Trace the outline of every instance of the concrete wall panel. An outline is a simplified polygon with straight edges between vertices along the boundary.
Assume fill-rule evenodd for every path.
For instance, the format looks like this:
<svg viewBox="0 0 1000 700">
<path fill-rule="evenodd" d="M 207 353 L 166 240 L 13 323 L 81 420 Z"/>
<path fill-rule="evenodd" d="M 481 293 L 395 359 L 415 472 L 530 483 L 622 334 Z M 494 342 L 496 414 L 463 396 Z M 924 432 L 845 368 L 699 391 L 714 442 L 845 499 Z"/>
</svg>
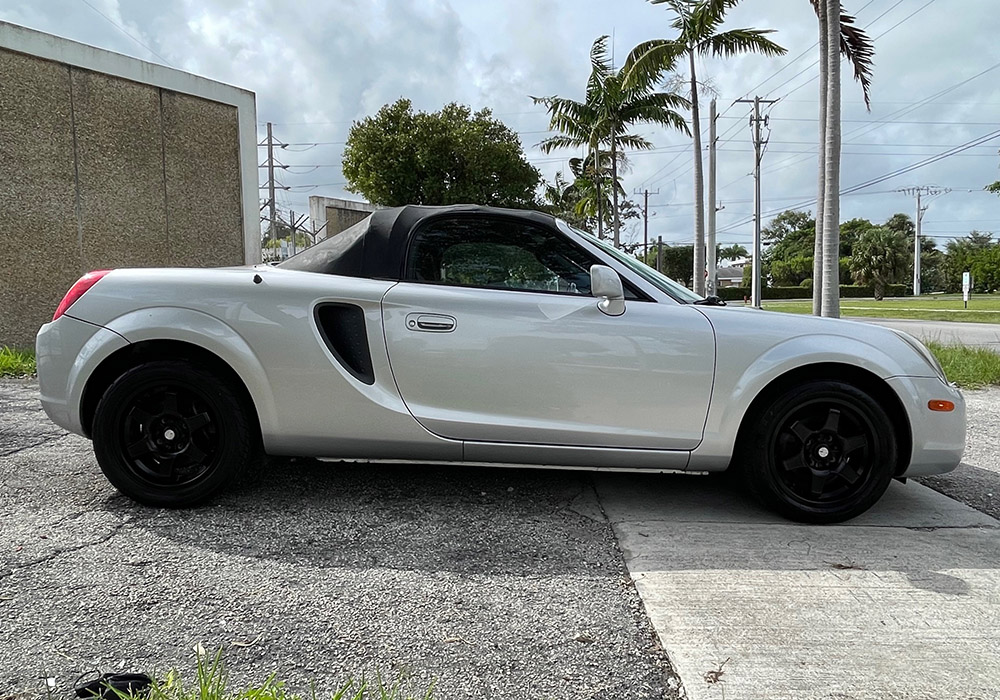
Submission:
<svg viewBox="0 0 1000 700">
<path fill-rule="evenodd" d="M 0 51 L 0 214 L 0 250 L 3 256 L 0 275 L 0 343 L 31 348 L 38 327 L 50 318 L 61 297 L 82 272 L 75 203 L 76 199 L 70 92 L 70 72 L 67 66 L 16 53 Z"/>
<path fill-rule="evenodd" d="M 163 140 L 160 116 L 160 91 L 154 87 L 74 68 L 72 74 L 74 116 L 77 148 L 77 167 L 81 207 L 82 235 L 85 265 L 92 269 L 101 268 L 160 266 L 169 264 L 163 159 Z"/>
<path fill-rule="evenodd" d="M 170 260 L 173 265 L 194 266 L 242 265 L 244 253 L 241 201 L 241 184 L 238 111 L 235 107 L 187 95 L 163 91 L 162 104 Z"/>
<path fill-rule="evenodd" d="M 49 319 L 62 296 L 81 274 L 91 269 L 117 267 L 237 265 L 260 260 L 257 190 L 255 111 L 253 94 L 244 90 L 0 21 L 0 248 L 4 255 L 0 277 L 0 344 L 31 348 L 37 328 Z"/>
</svg>

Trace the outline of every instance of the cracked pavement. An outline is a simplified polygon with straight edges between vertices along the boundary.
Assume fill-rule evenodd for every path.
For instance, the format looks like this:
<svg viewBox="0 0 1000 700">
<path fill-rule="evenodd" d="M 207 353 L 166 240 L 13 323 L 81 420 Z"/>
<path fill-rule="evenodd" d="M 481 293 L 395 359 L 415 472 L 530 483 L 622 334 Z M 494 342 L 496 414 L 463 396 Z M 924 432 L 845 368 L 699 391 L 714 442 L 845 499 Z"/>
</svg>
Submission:
<svg viewBox="0 0 1000 700">
<path fill-rule="evenodd" d="M 421 695 L 433 679 L 438 698 L 671 698 L 680 685 L 659 645 L 594 492 L 592 475 L 575 472 L 279 462 L 253 475 L 215 504 L 181 512 L 140 507 L 116 493 L 97 468 L 89 441 L 63 432 L 44 417 L 33 381 L 2 380 L 0 388 L 0 695 L 44 696 L 43 677 L 55 677 L 58 696 L 66 696 L 74 679 L 89 670 L 162 672 L 175 667 L 191 678 L 196 643 L 210 652 L 223 648 L 234 683 L 260 681 L 274 671 L 294 690 L 305 691 L 313 680 L 320 697 L 352 677 L 399 676 Z"/>
<path fill-rule="evenodd" d="M 941 501 L 906 506 L 917 486 L 894 486 L 886 502 L 847 527 L 809 528 L 773 519 L 725 479 L 553 471 L 280 462 L 254 474 L 213 505 L 181 512 L 143 508 L 118 495 L 99 472 L 88 440 L 64 433 L 43 416 L 34 382 L 0 380 L 0 697 L 44 695 L 41 677 L 55 677 L 62 696 L 77 676 L 91 669 L 193 672 L 195 645 L 224 650 L 234 682 L 260 681 L 274 671 L 301 692 L 314 680 L 321 697 L 352 676 L 400 675 L 421 695 L 433 678 L 438 698 L 716 698 L 729 691 L 775 698 L 773 680 L 799 680 L 793 697 L 842 697 L 873 663 L 901 664 L 917 650 L 924 655 L 905 681 L 948 673 L 951 667 L 930 641 L 912 642 L 927 627 L 943 639 L 969 599 L 982 608 L 948 645 L 975 662 L 986 651 L 978 641 L 995 626 L 995 532 Z M 995 518 L 1000 500 L 1000 388 L 965 393 L 970 407 L 968 462 L 951 474 L 921 481 Z M 854 638 L 869 621 L 870 649 L 877 650 L 886 623 L 907 631 L 903 642 L 853 658 L 842 645 L 836 662 L 822 666 L 806 645 L 768 654 L 776 640 L 821 637 L 830 629 L 841 639 Z M 654 618 L 684 677 L 684 686 L 657 640 L 647 613 Z M 903 681 L 879 689 L 885 697 L 914 698 Z M 663 597 L 650 588 L 651 572 L 675 583 Z M 900 507 L 912 515 L 888 528 L 876 523 Z M 636 526 L 632 508 L 644 508 L 653 520 Z M 975 682 L 990 684 L 993 671 L 983 666 Z M 775 529 L 790 541 L 780 548 L 770 531 Z M 704 646 L 694 662 L 684 654 Z M 737 652 L 742 639 L 752 652 Z"/>
</svg>

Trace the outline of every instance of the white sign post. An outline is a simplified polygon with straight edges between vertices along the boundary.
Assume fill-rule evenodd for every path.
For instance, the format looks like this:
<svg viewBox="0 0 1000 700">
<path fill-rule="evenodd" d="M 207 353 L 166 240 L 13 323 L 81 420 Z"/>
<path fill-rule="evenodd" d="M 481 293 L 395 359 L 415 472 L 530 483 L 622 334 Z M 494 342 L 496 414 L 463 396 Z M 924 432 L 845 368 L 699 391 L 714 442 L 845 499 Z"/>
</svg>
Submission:
<svg viewBox="0 0 1000 700">
<path fill-rule="evenodd" d="M 963 274 L 962 283 L 962 287 L 964 307 L 967 308 L 971 286 L 971 276 L 969 271 L 965 271 Z"/>
</svg>

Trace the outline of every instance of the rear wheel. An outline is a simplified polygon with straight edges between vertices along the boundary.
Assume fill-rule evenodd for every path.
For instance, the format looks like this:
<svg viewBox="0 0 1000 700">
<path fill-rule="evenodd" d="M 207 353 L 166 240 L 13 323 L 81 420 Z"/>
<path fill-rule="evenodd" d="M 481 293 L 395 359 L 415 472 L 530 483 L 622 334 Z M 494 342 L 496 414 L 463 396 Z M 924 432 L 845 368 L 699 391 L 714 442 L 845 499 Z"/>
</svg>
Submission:
<svg viewBox="0 0 1000 700">
<path fill-rule="evenodd" d="M 138 502 L 159 507 L 185 507 L 207 500 L 224 489 L 259 451 L 256 432 L 251 429 L 246 408 L 230 384 L 212 373 L 180 361 L 158 361 L 141 365 L 125 373 L 110 386 L 101 399 L 96 410 L 92 434 L 96 457 L 105 475 L 118 490 Z"/>
<path fill-rule="evenodd" d="M 852 518 L 869 509 L 886 492 L 897 462 L 897 442 L 892 422 L 878 403 L 868 394 L 853 385 L 836 381 L 814 381 L 789 389 L 774 400 L 751 426 L 745 446 L 749 451 L 743 472 L 749 487 L 765 504 L 794 520 L 817 523 L 839 522 Z"/>
</svg>

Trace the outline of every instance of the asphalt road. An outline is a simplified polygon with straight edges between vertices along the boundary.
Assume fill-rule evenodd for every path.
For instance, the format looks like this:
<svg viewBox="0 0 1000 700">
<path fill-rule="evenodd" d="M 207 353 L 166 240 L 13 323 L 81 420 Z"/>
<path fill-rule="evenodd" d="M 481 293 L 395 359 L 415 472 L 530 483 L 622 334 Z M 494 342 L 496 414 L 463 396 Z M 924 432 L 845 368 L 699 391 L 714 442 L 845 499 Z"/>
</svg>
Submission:
<svg viewBox="0 0 1000 700">
<path fill-rule="evenodd" d="M 40 697 L 44 676 L 57 679 L 57 697 L 68 697 L 71 681 L 87 670 L 163 672 L 173 667 L 192 675 L 195 645 L 224 650 L 233 682 L 262 681 L 273 671 L 303 693 L 312 680 L 321 699 L 351 677 L 402 677 L 420 698 L 433 679 L 436 698 L 606 698 L 610 699 L 675 698 L 679 683 L 659 645 L 607 520 L 601 514 L 590 473 L 552 471 L 281 463 L 253 477 L 214 505 L 180 512 L 143 508 L 118 495 L 101 476 L 88 441 L 57 429 L 41 412 L 34 383 L 0 382 L 0 697 Z"/>
<path fill-rule="evenodd" d="M 1000 324 L 918 320 L 914 319 L 891 319 L 844 316 L 845 319 L 870 323 L 904 331 L 923 341 L 936 341 L 947 344 L 959 344 L 983 347 L 1000 351 Z"/>
</svg>

